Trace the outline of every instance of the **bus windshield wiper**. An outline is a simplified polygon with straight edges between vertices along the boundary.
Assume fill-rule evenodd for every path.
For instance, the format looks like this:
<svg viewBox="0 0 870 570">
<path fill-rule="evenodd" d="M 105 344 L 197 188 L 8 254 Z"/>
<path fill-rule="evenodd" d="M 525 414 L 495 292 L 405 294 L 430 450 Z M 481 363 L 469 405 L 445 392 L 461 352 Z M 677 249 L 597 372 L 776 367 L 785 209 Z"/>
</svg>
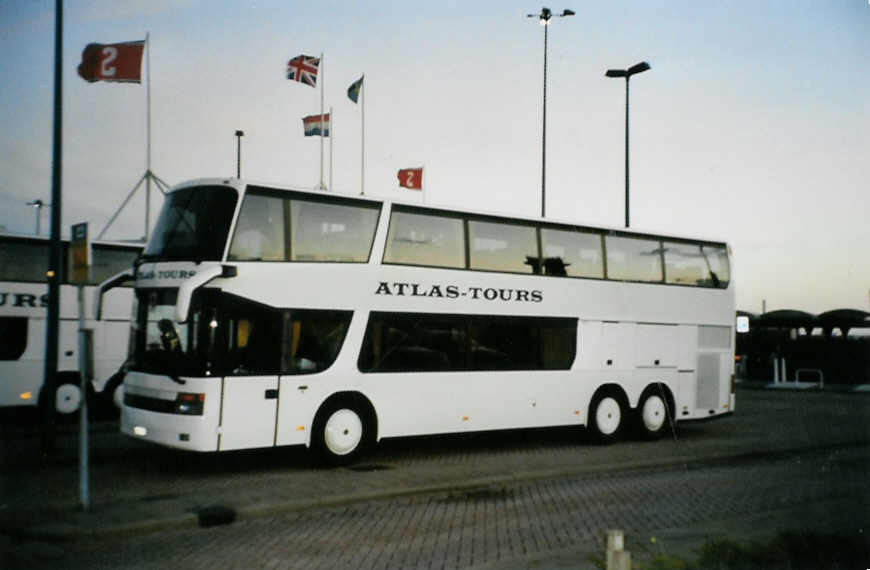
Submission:
<svg viewBox="0 0 870 570">
<path fill-rule="evenodd" d="M 186 384 L 186 380 L 184 380 L 175 375 L 169 374 L 167 374 L 167 378 L 168 377 L 173 381 L 177 383 L 182 385 Z"/>
</svg>

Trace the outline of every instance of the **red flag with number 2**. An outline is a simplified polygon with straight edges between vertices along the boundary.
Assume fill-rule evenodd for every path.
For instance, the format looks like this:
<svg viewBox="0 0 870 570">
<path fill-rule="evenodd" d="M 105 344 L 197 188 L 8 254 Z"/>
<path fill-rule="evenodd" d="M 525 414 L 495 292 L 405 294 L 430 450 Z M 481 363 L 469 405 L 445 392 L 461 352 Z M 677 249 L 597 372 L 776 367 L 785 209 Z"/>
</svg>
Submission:
<svg viewBox="0 0 870 570">
<path fill-rule="evenodd" d="M 400 169 L 398 172 L 398 178 L 400 186 L 415 190 L 422 190 L 422 185 L 423 167 L 413 168 Z"/>
<path fill-rule="evenodd" d="M 78 74 L 88 82 L 104 81 L 113 82 L 124 82 L 141 83 L 141 63 L 145 41 L 134 41 L 113 44 L 88 44 L 82 52 L 82 61 L 78 68 Z"/>
</svg>

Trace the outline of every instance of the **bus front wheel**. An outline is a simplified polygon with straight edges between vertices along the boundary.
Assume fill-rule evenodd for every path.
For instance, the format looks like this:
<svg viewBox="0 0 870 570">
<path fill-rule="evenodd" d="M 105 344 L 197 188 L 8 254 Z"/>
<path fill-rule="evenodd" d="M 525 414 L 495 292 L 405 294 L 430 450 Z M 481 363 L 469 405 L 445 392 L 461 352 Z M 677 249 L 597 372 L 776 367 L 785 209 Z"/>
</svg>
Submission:
<svg viewBox="0 0 870 570">
<path fill-rule="evenodd" d="M 314 422 L 312 447 L 319 460 L 328 466 L 337 466 L 351 464 L 359 457 L 370 437 L 367 416 L 356 403 L 345 401 L 335 401 L 324 406 L 318 413 Z"/>
<path fill-rule="evenodd" d="M 595 440 L 601 443 L 609 443 L 615 441 L 620 437 L 623 427 L 626 414 L 624 400 L 620 395 L 613 391 L 601 391 L 595 396 L 590 407 L 589 426 Z"/>
</svg>

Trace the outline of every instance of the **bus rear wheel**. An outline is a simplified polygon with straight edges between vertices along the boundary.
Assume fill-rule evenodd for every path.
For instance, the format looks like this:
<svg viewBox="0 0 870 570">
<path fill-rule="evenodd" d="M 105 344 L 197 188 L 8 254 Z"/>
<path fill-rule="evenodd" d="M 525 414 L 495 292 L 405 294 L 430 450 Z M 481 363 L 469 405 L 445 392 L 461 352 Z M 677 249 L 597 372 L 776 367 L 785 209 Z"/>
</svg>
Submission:
<svg viewBox="0 0 870 570">
<path fill-rule="evenodd" d="M 636 430 L 641 437 L 645 439 L 655 439 L 661 436 L 672 419 L 669 401 L 663 392 L 650 388 L 642 396 L 639 404 L 636 410 L 635 423 Z"/>
<path fill-rule="evenodd" d="M 328 466 L 338 466 L 351 464 L 361 455 L 370 437 L 370 428 L 367 416 L 357 403 L 346 401 L 336 401 L 325 405 L 318 413 L 313 424 L 312 447 L 319 461 Z"/>
<path fill-rule="evenodd" d="M 608 443 L 618 440 L 623 428 L 626 408 L 623 398 L 613 391 L 605 391 L 597 393 L 590 406 L 589 421 L 589 427 L 595 440 L 601 443 Z"/>
</svg>

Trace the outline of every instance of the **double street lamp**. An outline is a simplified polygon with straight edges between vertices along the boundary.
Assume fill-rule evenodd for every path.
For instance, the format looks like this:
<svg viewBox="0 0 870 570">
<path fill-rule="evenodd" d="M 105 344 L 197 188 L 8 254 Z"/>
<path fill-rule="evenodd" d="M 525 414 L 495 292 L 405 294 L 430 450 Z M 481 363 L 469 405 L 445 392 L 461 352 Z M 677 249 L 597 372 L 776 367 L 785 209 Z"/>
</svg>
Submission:
<svg viewBox="0 0 870 570">
<path fill-rule="evenodd" d="M 576 13 L 570 9 L 566 9 L 560 14 L 553 14 L 549 8 L 543 7 L 539 14 L 528 14 L 527 17 L 532 18 L 538 18 L 541 24 L 544 28 L 544 60 L 543 83 L 543 123 L 542 146 L 542 187 L 541 216 L 545 218 L 545 199 L 546 177 L 546 112 L 547 90 L 547 64 L 548 32 L 549 22 L 553 16 L 562 17 L 572 16 Z"/>
<path fill-rule="evenodd" d="M 625 77 L 625 100 L 625 227 L 629 228 L 629 79 L 633 75 L 649 70 L 651 66 L 646 62 L 641 62 L 627 69 L 610 69 L 606 71 L 605 76 L 613 78 Z"/>
</svg>

